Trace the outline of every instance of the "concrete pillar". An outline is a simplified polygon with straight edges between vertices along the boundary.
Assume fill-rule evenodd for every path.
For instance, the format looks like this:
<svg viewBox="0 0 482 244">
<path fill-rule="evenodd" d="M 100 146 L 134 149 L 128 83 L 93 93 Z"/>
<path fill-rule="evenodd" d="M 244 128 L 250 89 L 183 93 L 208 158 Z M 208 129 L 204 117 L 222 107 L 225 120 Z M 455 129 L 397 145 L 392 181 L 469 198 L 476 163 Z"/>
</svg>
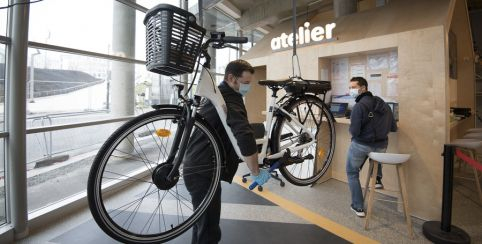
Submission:
<svg viewBox="0 0 482 244">
<path fill-rule="evenodd" d="M 335 0 L 334 2 L 333 0 L 334 8 L 334 12 L 335 18 L 341 17 L 347 15 L 357 12 L 357 0 Z"/>
<path fill-rule="evenodd" d="M 112 115 L 117 116 L 126 116 L 135 114 L 135 64 L 117 61 L 113 61 L 112 66 L 112 72 L 110 86 L 111 102 L 110 106 Z M 112 48 L 113 54 L 126 57 L 133 58 L 135 57 L 135 9 L 132 8 L 117 1 L 113 1 L 113 44 Z M 129 153 L 134 150 L 134 139 L 132 135 L 127 137 L 127 141 L 123 141 L 118 147 L 118 149 L 124 152 Z"/>
<path fill-rule="evenodd" d="M 9 133 L 6 144 L 7 156 L 6 166 L 8 175 L 7 189 L 8 205 L 10 209 L 10 213 L 9 218 L 14 229 L 14 233 L 15 239 L 20 239 L 28 235 L 28 217 L 27 194 L 26 167 L 26 94 L 28 39 L 29 15 L 29 5 L 27 0 L 16 0 L 11 2 L 18 5 L 9 8 L 9 22 L 11 25 L 9 31 L 9 35 L 11 42 L 7 47 L 7 53 L 8 63 L 6 75 L 8 83 L 7 90 L 7 104 L 6 111 L 7 115 L 6 128 Z"/>
<path fill-rule="evenodd" d="M 129 63 L 114 61 L 112 66 L 111 95 L 111 114 L 118 116 L 133 115 L 135 106 L 135 66 L 133 63 Z M 112 47 L 114 55 L 118 55 L 131 58 L 135 58 L 135 10 L 117 1 L 113 1 L 113 47 Z"/>
</svg>

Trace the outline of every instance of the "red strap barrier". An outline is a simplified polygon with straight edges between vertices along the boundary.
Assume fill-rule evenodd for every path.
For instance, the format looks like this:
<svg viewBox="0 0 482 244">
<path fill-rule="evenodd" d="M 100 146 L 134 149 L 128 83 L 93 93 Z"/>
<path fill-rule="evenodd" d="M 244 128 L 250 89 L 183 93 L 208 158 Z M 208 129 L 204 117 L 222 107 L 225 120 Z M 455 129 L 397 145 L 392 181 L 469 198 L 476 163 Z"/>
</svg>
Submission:
<svg viewBox="0 0 482 244">
<path fill-rule="evenodd" d="M 482 171 L 482 164 L 479 163 L 479 162 L 468 156 L 463 153 L 462 152 L 460 149 L 456 149 L 456 156 L 463 160 L 464 161 L 471 166 L 480 171 Z"/>
</svg>

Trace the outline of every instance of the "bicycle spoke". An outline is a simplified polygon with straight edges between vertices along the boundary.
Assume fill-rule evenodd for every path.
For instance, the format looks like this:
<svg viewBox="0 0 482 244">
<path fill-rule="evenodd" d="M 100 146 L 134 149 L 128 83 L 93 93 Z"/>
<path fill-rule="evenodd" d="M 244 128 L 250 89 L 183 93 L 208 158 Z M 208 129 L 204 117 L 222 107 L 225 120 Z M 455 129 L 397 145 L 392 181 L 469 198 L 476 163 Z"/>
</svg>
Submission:
<svg viewBox="0 0 482 244">
<path fill-rule="evenodd" d="M 153 131 L 149 128 L 148 124 L 145 125 L 147 129 L 148 129 L 150 133 L 149 133 L 152 138 L 155 142 L 159 150 L 159 153 L 161 153 L 163 149 L 167 152 L 167 151 L 166 147 L 162 145 L 162 141 L 161 140 L 161 145 L 159 145 L 158 140 L 160 140 L 158 136 L 158 138 L 157 141 L 153 134 L 155 134 L 156 128 L 153 122 L 149 123 L 151 124 L 154 130 Z M 159 162 L 160 158 L 159 156 L 157 161 Z"/>
<path fill-rule="evenodd" d="M 146 232 L 147 234 L 151 227 L 151 226 L 154 221 L 155 217 L 155 215 L 158 209 L 159 209 L 162 202 L 158 201 L 158 203 L 152 214 L 149 216 L 148 220 L 140 232 L 142 233 L 143 231 L 146 227 L 149 222 L 149 226 Z M 159 194 L 158 195 L 159 197 Z"/>
<path fill-rule="evenodd" d="M 165 152 L 164 157 L 166 157 L 166 159 L 169 155 L 169 153 L 167 149 L 167 144 L 169 143 L 166 143 L 166 146 L 164 146 Z M 158 158 L 158 162 L 160 161 L 161 153 L 161 151 L 159 151 Z M 169 129 L 170 132 L 172 129 L 172 125 L 173 125 L 171 122 Z M 164 121 L 164 129 L 166 126 L 167 121 Z M 163 140 L 166 138 L 162 138 L 161 143 L 165 141 Z M 167 141 L 167 139 L 165 140 Z"/>
<path fill-rule="evenodd" d="M 138 182 L 147 183 L 152 184 L 152 182 L 137 180 L 138 179 L 134 180 L 127 179 L 123 179 L 122 180 L 123 181 Z M 119 178 L 113 178 L 107 177 L 103 177 L 103 179 L 117 180 L 121 180 L 121 179 Z"/>
<path fill-rule="evenodd" d="M 162 212 L 162 217 L 165 229 L 166 230 L 167 230 L 165 220 L 164 213 L 162 207 L 162 205 L 160 205 L 159 212 L 159 232 L 161 232 L 162 231 L 161 226 L 161 214 Z M 157 196 L 158 196 L 158 200 L 159 204 L 161 203 L 160 198 L 159 190 Z"/>
<path fill-rule="evenodd" d="M 141 158 L 146 166 L 147 167 L 148 167 L 149 170 L 152 174 L 152 169 L 151 167 L 150 169 L 148 165 L 150 165 L 146 163 L 146 159 L 148 162 L 147 158 L 145 159 L 143 158 L 142 157 L 136 149 L 135 145 L 130 141 L 128 137 L 126 137 L 126 140 L 130 143 L 134 150 L 135 152 L 136 150 L 137 155 Z M 135 135 L 132 136 L 135 138 Z"/>
<path fill-rule="evenodd" d="M 301 175 L 303 168 L 303 163 L 298 164 L 300 165 L 300 170 L 298 174 L 299 177 L 297 178 L 301 178 L 302 173 Z"/>
<path fill-rule="evenodd" d="M 178 198 L 179 205 L 181 210 L 181 215 L 183 219 L 184 222 L 184 215 L 182 209 L 181 203 L 182 201 Z M 176 185 L 176 191 L 177 195 L 182 196 L 178 193 L 178 189 Z"/>
<path fill-rule="evenodd" d="M 177 210 L 179 213 L 179 208 L 181 205 L 182 204 L 186 206 L 189 210 L 194 211 L 194 209 L 192 208 L 184 202 L 179 198 L 175 196 L 173 192 L 170 190 L 167 192 L 172 195 L 177 201 L 175 202 L 177 202 L 176 205 L 178 205 L 178 210 Z M 182 215 L 182 211 L 181 209 L 181 213 Z"/>
<path fill-rule="evenodd" d="M 182 200 L 187 201 L 185 202 L 190 202 L 190 200 L 178 193 L 178 190 L 176 185 L 176 193 L 179 197 L 174 196 L 173 194 L 173 197 L 174 197 L 178 200 L 182 202 Z M 194 209 L 190 207 L 191 206 L 185 204 L 186 207 L 189 208 L 192 212 Z M 171 192 L 173 191 L 168 192 L 172 195 L 173 193 Z"/>
<path fill-rule="evenodd" d="M 118 149 L 115 149 L 115 151 L 118 151 L 127 155 L 129 155 L 132 157 L 126 157 L 114 155 L 110 155 L 113 157 L 123 159 L 129 159 L 138 158 L 142 160 L 133 160 L 136 161 L 140 162 L 145 163 L 144 159 L 132 154 L 127 153 L 122 151 Z M 150 161 L 147 162 L 150 164 L 158 165 L 157 164 L 157 163 Z"/>
<path fill-rule="evenodd" d="M 140 206 L 144 200 L 146 196 L 148 191 L 151 187 L 150 185 L 149 187 L 146 191 L 144 195 L 140 200 L 137 205 L 134 209 L 133 213 L 132 211 L 131 213 L 127 219 L 124 223 L 123 225 L 124 227 L 124 224 L 130 219 L 131 215 L 132 217 L 132 219 L 127 227 L 128 230 L 134 219 L 137 214 L 137 210 L 141 207 Z M 133 217 L 132 214 L 133 214 L 134 214 Z"/>
<path fill-rule="evenodd" d="M 143 199 L 141 198 L 127 203 L 115 209 L 113 209 L 107 212 L 109 215 L 117 211 L 118 211 L 117 214 L 116 214 L 110 217 L 113 219 L 123 212 L 123 210 L 120 210 L 125 208 L 124 212 L 125 210 L 126 212 L 129 208 L 137 203 Z M 148 196 L 156 192 L 158 192 L 157 189 L 154 189 L 154 190 L 150 192 L 147 196 Z"/>
<path fill-rule="evenodd" d="M 134 138 L 137 143 L 139 146 L 140 151 L 141 151 L 144 156 L 147 162 L 148 160 L 149 162 L 148 158 L 143 149 L 136 136 L 134 134 Z M 151 173 L 153 170 L 151 167 L 150 169 Z M 149 165 L 148 163 L 147 165 Z"/>
</svg>

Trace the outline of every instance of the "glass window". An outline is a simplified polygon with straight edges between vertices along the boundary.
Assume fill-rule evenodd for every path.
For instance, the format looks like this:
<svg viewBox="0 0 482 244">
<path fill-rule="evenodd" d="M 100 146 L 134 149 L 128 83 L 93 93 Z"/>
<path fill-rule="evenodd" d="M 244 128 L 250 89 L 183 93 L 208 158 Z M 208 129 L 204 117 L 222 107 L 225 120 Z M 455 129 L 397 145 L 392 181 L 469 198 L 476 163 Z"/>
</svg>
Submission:
<svg viewBox="0 0 482 244">
<path fill-rule="evenodd" d="M 5 164 L 5 151 L 4 138 L 0 138 L 0 225 L 5 224 L 6 222 L 6 200 Z M 5 59 L 6 61 L 5 53 L 6 47 L 4 44 L 0 44 L 0 132 L 5 130 L 5 91 Z M 7 24 L 7 13 L 8 9 L 0 9 L 0 36 L 6 36 Z M 4 7 L 9 4 L 9 0 L 0 0 L 0 7 Z"/>
<path fill-rule="evenodd" d="M 63 124 L 73 124 L 88 121 L 93 121 L 128 115 L 135 115 L 149 111 L 152 104 L 177 103 L 177 95 L 173 86 L 180 81 L 180 76 L 168 77 L 146 71 L 145 65 L 43 49 L 29 48 L 27 66 L 27 128 L 42 127 Z M 143 21 L 145 13 L 113 0 L 106 1 L 84 0 L 48 0 L 31 5 L 29 41 L 42 43 L 140 60 L 145 60 L 145 28 Z M 27 134 L 27 151 L 28 205 L 29 212 L 39 209 L 85 190 L 87 178 L 93 158 L 100 147 L 111 133 L 124 122 L 99 125 L 32 134 Z M 225 31 L 227 35 L 236 35 L 237 23 L 213 10 L 205 15 L 212 31 Z M 237 50 L 230 48 L 216 50 L 216 66 L 212 70 L 223 75 L 226 64 L 237 58 Z M 163 2 L 178 6 L 179 0 L 156 1 L 150 0 L 137 0 L 137 4 L 149 8 Z M 122 18 L 118 21 L 128 24 L 117 25 L 116 14 L 127 14 L 130 18 Z M 197 1 L 189 1 L 189 9 L 196 9 Z M 216 80 L 222 80 L 222 75 L 216 75 Z M 194 84 L 193 91 L 197 88 Z"/>
<path fill-rule="evenodd" d="M 6 198 L 5 179 L 5 156 L 4 154 L 5 150 L 4 138 L 0 138 L 0 225 L 5 224 L 6 222 Z"/>
<path fill-rule="evenodd" d="M 79 0 L 50 0 L 36 3 L 31 5 L 30 11 L 29 34 L 29 40 L 31 41 L 56 45 L 85 50 L 102 53 L 109 53 L 112 45 L 112 34 L 111 30 L 113 25 L 113 1 Z"/>
<path fill-rule="evenodd" d="M 237 50 L 232 48 L 224 48 L 222 49 L 217 49 L 216 52 L 216 67 L 215 72 L 220 74 L 224 74 L 225 70 L 226 67 L 229 62 L 237 59 Z"/>
<path fill-rule="evenodd" d="M 5 80 L 6 82 L 5 75 L 5 54 L 6 46 L 1 44 L 0 45 L 0 131 L 4 131 L 5 129 L 5 122 L 4 124 L 5 118 Z M 0 147 L 0 151 L 4 150 Z"/>
<path fill-rule="evenodd" d="M 156 0 L 137 0 L 136 3 L 144 7 L 149 9 L 161 3 L 164 3 L 176 6 L 179 6 L 179 0 L 166 0 L 162 1 Z M 197 1 L 191 0 L 190 1 L 190 5 L 194 3 L 197 3 Z"/>
<path fill-rule="evenodd" d="M 97 58 L 31 48 L 28 50 L 27 85 L 27 118 L 31 119 L 40 116 L 44 116 L 60 114 L 107 110 L 109 106 L 107 100 L 111 71 L 111 61 Z M 26 127 L 32 127 L 28 122 Z"/>
<path fill-rule="evenodd" d="M 7 13 L 8 9 L 0 9 L 0 36 L 6 36 L 7 24 Z M 9 1 L 7 0 L 0 0 L 0 7 L 8 6 Z"/>
<path fill-rule="evenodd" d="M 144 60 L 145 58 L 145 28 L 143 24 L 144 13 L 114 0 L 107 1 L 85 0 L 50 0 L 36 3 L 31 5 L 29 28 L 29 40 L 36 42 L 49 44 L 88 51 Z M 132 39 L 131 44 L 125 44 L 124 41 Z M 128 25 L 130 18 L 135 25 Z M 115 42 L 115 39 L 123 39 L 119 42 Z M 117 19 L 115 15 L 123 17 Z M 124 49 L 128 50 L 119 50 L 119 48 Z"/>
<path fill-rule="evenodd" d="M 34 124 L 31 120 L 40 117 L 52 117 L 62 116 L 67 117 L 71 115 L 96 113 L 103 114 L 103 118 L 128 115 L 145 111 L 153 104 L 170 101 L 171 93 L 167 91 L 171 83 L 169 77 L 162 77 L 146 70 L 145 65 L 133 64 L 86 56 L 30 48 L 28 54 L 27 83 L 27 128 L 52 125 L 50 124 Z M 71 123 L 80 122 L 78 117 L 69 122 Z"/>
<path fill-rule="evenodd" d="M 30 48 L 28 54 L 27 107 L 27 128 L 64 124 L 69 124 L 106 119 L 119 116 L 139 114 L 151 110 L 151 104 L 176 102 L 172 88 L 173 80 L 147 71 L 145 65 L 128 63 L 66 53 L 34 49 Z M 39 133 L 27 135 L 27 146 L 28 208 L 30 212 L 48 205 L 85 190 L 88 172 L 94 157 L 100 147 L 112 132 L 124 122 Z M 34 97 L 30 96 L 30 86 L 33 82 Z"/>
<path fill-rule="evenodd" d="M 101 145 L 121 123 L 115 123 L 64 130 L 32 134 L 27 135 L 27 177 L 28 211 L 31 212 L 39 209 L 66 198 L 74 194 L 85 191 L 87 184 L 88 175 L 92 161 Z M 91 119 L 101 116 L 96 114 L 80 115 L 67 117 L 56 117 L 48 118 L 55 123 L 69 122 L 75 119 L 83 120 L 88 115 Z M 47 118 L 37 118 L 34 123 L 42 124 Z"/>
</svg>

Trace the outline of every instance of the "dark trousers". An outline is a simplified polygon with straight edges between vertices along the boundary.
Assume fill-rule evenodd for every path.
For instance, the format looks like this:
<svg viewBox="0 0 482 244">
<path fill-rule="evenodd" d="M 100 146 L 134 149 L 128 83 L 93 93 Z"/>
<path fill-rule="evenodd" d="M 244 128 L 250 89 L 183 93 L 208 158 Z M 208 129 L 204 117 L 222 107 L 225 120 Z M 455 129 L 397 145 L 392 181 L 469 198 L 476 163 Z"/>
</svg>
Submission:
<svg viewBox="0 0 482 244">
<path fill-rule="evenodd" d="M 221 230 L 219 225 L 220 221 L 221 207 L 221 185 L 220 183 L 209 206 L 193 226 L 192 231 L 192 244 L 211 244 L 218 243 L 221 239 Z M 194 210 L 200 205 L 206 194 L 211 183 L 212 179 L 196 174 L 192 174 L 185 177 L 185 184 L 191 196 L 193 204 Z"/>
</svg>

